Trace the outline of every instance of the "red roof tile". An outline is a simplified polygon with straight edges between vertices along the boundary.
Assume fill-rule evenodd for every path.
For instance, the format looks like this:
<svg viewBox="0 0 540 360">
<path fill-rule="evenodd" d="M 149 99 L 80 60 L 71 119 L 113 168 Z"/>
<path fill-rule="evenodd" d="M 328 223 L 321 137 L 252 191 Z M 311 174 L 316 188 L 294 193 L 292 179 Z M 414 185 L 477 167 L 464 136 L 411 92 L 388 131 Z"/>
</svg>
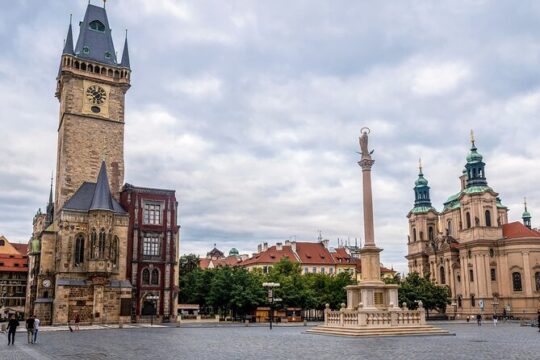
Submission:
<svg viewBox="0 0 540 360">
<path fill-rule="evenodd" d="M 210 259 L 202 258 L 201 260 L 200 258 L 199 265 L 200 269 L 204 270 L 208 268 L 210 264 L 211 260 Z"/>
<path fill-rule="evenodd" d="M 215 267 L 224 266 L 236 266 L 240 265 L 241 261 L 239 257 L 232 255 L 225 258 L 217 259 L 212 260 L 213 263 Z"/>
<path fill-rule="evenodd" d="M 334 261 L 329 251 L 322 243 L 304 242 L 296 242 L 296 251 L 299 257 L 302 264 L 329 265 L 333 265 Z"/>
<path fill-rule="evenodd" d="M 11 245 L 15 247 L 18 252 L 22 255 L 27 255 L 28 251 L 28 245 L 23 243 L 11 243 Z"/>
<path fill-rule="evenodd" d="M 516 221 L 511 223 L 505 224 L 503 226 L 503 234 L 504 238 L 512 239 L 515 238 L 536 238 L 540 239 L 540 234 L 538 231 L 532 230 L 528 228 L 520 222 Z"/>
<path fill-rule="evenodd" d="M 14 256 L 12 257 L 8 255 L 0 255 L 0 271 L 11 272 L 28 272 L 28 259 L 21 256 Z"/>
<path fill-rule="evenodd" d="M 246 266 L 260 264 L 274 264 L 278 262 L 283 258 L 287 257 L 290 261 L 294 262 L 298 261 L 290 245 L 283 245 L 281 250 L 277 250 L 277 246 L 271 246 L 266 250 L 261 252 L 246 260 L 241 263 L 242 266 Z"/>
</svg>

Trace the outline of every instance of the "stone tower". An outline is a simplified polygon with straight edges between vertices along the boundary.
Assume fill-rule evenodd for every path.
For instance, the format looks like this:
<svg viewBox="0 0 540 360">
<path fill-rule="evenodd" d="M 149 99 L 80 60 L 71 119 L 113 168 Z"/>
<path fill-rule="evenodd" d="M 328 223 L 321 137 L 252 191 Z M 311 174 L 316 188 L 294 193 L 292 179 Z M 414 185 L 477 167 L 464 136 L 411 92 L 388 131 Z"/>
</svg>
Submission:
<svg viewBox="0 0 540 360">
<path fill-rule="evenodd" d="M 80 24 L 79 36 L 75 47 L 70 23 L 58 72 L 56 95 L 60 103 L 59 119 L 55 203 L 55 212 L 60 211 L 65 203 L 85 181 L 95 181 L 102 161 L 105 161 L 112 194 L 117 200 L 124 180 L 124 107 L 125 95 L 130 86 L 130 69 L 128 49 L 126 40 L 121 62 L 117 60 L 106 12 L 104 8 L 89 4 L 83 20 Z"/>
</svg>

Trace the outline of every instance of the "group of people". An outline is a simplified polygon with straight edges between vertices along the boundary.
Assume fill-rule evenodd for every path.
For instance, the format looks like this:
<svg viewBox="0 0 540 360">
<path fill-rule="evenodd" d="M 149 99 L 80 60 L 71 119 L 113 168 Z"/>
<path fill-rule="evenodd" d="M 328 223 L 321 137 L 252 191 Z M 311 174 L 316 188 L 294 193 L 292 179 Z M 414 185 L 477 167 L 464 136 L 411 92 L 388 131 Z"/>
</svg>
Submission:
<svg viewBox="0 0 540 360">
<path fill-rule="evenodd" d="M 28 343 L 33 344 L 37 343 L 37 340 L 40 323 L 40 320 L 32 315 L 26 320 L 25 325 L 27 331 Z M 20 325 L 19 321 L 13 313 L 9 319 L 7 328 L 8 340 L 8 345 L 14 345 L 15 341 L 15 336 L 17 329 Z"/>
</svg>

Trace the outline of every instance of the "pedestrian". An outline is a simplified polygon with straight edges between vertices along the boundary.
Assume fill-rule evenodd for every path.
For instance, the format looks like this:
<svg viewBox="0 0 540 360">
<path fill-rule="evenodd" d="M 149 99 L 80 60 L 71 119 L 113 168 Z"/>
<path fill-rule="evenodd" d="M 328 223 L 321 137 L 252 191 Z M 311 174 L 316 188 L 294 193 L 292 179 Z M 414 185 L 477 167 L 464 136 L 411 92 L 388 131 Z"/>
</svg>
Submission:
<svg viewBox="0 0 540 360">
<path fill-rule="evenodd" d="M 80 317 L 78 313 L 75 316 L 75 321 L 74 319 L 75 325 L 75 330 L 78 331 L 80 330 L 79 325 L 80 321 Z"/>
<path fill-rule="evenodd" d="M 8 345 L 14 345 L 16 331 L 18 326 L 20 325 L 14 314 L 12 314 L 8 323 Z"/>
<path fill-rule="evenodd" d="M 539 331 L 540 333 L 540 310 L 538 310 L 538 320 L 537 318 L 538 322 Z"/>
<path fill-rule="evenodd" d="M 26 325 L 28 341 L 29 344 L 33 344 L 34 333 L 34 329 L 35 321 L 33 315 L 31 315 L 26 321 Z"/>
<path fill-rule="evenodd" d="M 40 320 L 36 317 L 34 319 L 34 334 L 33 341 L 35 345 L 37 342 L 37 338 L 40 324 Z"/>
<path fill-rule="evenodd" d="M 481 322 L 482 318 L 480 314 L 476 314 L 478 315 L 476 317 L 478 326 L 481 326 Z"/>
<path fill-rule="evenodd" d="M 507 315 L 506 308 L 504 308 L 503 311 L 503 319 L 505 323 L 507 320 Z"/>
<path fill-rule="evenodd" d="M 495 327 L 497 326 L 498 318 L 498 317 L 495 313 L 493 316 L 493 323 Z"/>
</svg>

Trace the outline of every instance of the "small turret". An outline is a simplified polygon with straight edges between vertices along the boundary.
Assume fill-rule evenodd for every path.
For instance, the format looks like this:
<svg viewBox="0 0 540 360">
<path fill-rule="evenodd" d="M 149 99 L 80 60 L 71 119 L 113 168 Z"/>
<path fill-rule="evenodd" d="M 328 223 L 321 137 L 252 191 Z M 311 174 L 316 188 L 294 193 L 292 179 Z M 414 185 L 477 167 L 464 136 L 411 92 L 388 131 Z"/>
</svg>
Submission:
<svg viewBox="0 0 540 360">
<path fill-rule="evenodd" d="M 422 163 L 420 158 L 419 163 L 419 171 L 418 178 L 415 182 L 414 192 L 415 194 L 415 200 L 414 205 L 413 212 L 424 212 L 432 208 L 432 205 L 430 199 L 430 187 L 428 186 L 428 182 L 426 178 L 424 178 Z"/>
<path fill-rule="evenodd" d="M 126 36 L 123 50 L 122 57 L 120 65 L 121 67 L 130 68 L 130 64 L 128 46 L 127 33 L 127 29 L 126 32 Z"/>
<path fill-rule="evenodd" d="M 54 212 L 53 191 L 53 178 L 51 174 L 51 180 L 50 189 L 49 200 L 46 209 L 46 218 L 45 223 L 46 221 L 46 227 L 53 223 L 54 217 Z"/>
<path fill-rule="evenodd" d="M 531 214 L 528 212 L 526 198 L 524 198 L 524 211 L 522 215 L 523 224 L 528 228 L 531 229 Z"/>
<path fill-rule="evenodd" d="M 471 148 L 469 153 L 467 157 L 467 162 L 465 167 L 467 174 L 467 182 L 466 187 L 469 188 L 475 186 L 487 186 L 487 181 L 485 175 L 485 164 L 483 161 L 483 157 L 477 150 L 475 143 L 474 134 L 471 129 Z"/>
</svg>

